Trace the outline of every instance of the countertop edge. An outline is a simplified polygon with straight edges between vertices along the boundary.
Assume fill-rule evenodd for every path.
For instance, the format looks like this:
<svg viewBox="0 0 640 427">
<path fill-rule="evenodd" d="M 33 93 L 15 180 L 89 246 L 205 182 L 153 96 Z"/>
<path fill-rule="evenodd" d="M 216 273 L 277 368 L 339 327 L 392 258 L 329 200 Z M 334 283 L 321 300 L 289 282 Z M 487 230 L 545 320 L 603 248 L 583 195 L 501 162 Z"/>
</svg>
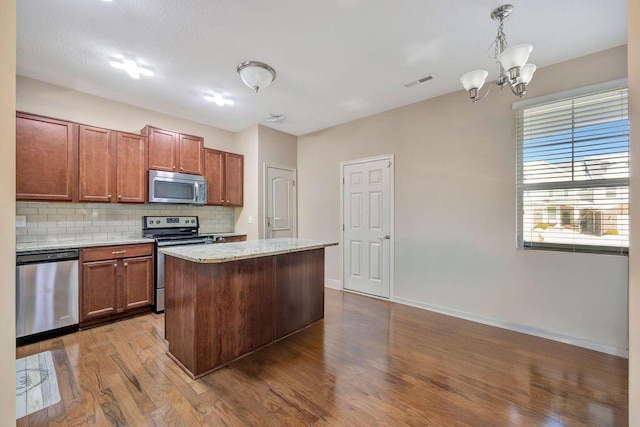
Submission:
<svg viewBox="0 0 640 427">
<path fill-rule="evenodd" d="M 153 239 L 145 238 L 140 238 L 125 238 L 109 240 L 82 240 L 74 241 L 72 240 L 60 242 L 39 242 L 16 244 L 16 253 L 43 251 L 47 250 L 68 249 L 83 248 L 105 246 L 117 246 L 133 244 L 155 243 Z"/>
<path fill-rule="evenodd" d="M 166 255 L 192 262 L 202 264 L 211 264 L 238 261 L 248 259 L 292 253 L 324 248 L 339 245 L 339 242 L 328 242 L 320 241 L 316 243 L 310 243 L 309 246 L 290 248 L 285 248 L 256 253 L 242 254 L 235 256 L 210 257 L 204 258 L 196 257 L 183 254 L 179 254 L 175 253 L 175 249 L 169 247 L 160 249 L 160 252 Z M 248 242 L 241 242 L 237 243 L 226 243 L 225 246 L 230 245 L 242 245 Z"/>
</svg>

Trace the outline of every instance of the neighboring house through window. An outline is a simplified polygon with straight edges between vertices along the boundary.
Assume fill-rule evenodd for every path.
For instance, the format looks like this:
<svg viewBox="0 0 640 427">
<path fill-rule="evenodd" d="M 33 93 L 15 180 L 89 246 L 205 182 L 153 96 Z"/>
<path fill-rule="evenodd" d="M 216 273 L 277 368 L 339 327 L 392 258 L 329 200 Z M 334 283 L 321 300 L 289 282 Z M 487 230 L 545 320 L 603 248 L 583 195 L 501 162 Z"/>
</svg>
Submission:
<svg viewBox="0 0 640 427">
<path fill-rule="evenodd" d="M 583 252 L 627 253 L 629 242 L 629 141 L 628 97 L 625 81 L 619 81 L 541 99 L 522 101 L 513 105 L 517 115 L 517 185 L 518 247 Z"/>
</svg>

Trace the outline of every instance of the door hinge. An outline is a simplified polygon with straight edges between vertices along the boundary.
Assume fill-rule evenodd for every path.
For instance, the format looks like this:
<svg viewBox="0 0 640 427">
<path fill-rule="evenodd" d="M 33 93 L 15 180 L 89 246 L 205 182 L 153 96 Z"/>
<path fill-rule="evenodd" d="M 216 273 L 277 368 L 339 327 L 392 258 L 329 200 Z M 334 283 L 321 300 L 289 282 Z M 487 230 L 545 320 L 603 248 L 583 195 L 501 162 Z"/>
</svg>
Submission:
<svg viewBox="0 0 640 427">
<path fill-rule="evenodd" d="M 292 183 L 293 187 L 295 187 L 296 183 L 296 181 L 294 180 L 292 181 L 293 185 Z"/>
<path fill-rule="evenodd" d="M 342 228 L 344 232 L 345 230 L 345 226 L 343 223 Z"/>
<path fill-rule="evenodd" d="M 392 166 L 392 162 L 390 161 L 388 161 L 388 167 L 390 168 Z"/>
<path fill-rule="evenodd" d="M 343 176 L 342 180 L 343 186 L 345 183 L 345 179 Z"/>
</svg>

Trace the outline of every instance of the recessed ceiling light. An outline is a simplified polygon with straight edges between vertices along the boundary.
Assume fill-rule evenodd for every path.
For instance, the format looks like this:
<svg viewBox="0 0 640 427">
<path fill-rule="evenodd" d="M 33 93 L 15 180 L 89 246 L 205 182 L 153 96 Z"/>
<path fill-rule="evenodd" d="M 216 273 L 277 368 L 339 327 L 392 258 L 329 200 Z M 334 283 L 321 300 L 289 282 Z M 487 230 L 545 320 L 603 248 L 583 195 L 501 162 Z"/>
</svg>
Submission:
<svg viewBox="0 0 640 427">
<path fill-rule="evenodd" d="M 141 66 L 134 61 L 129 59 L 121 59 L 119 60 L 112 60 L 108 63 L 114 68 L 123 70 L 128 73 L 131 78 L 135 79 L 139 79 L 141 75 L 152 77 L 154 74 L 152 71 Z"/>
<path fill-rule="evenodd" d="M 223 93 L 219 91 L 215 91 L 211 94 L 207 93 L 203 94 L 204 99 L 210 102 L 214 102 L 215 104 L 219 106 L 230 105 L 234 105 L 234 101 L 231 99 L 222 94 Z"/>
</svg>

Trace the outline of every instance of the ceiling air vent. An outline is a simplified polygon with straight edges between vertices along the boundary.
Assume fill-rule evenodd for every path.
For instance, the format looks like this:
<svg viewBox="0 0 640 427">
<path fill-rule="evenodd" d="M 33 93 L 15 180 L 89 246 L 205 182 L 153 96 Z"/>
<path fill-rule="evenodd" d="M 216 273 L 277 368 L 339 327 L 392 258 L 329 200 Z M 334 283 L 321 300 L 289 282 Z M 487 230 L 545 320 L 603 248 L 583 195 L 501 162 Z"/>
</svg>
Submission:
<svg viewBox="0 0 640 427">
<path fill-rule="evenodd" d="M 416 80 L 410 81 L 403 84 L 403 86 L 407 88 L 410 87 L 426 82 L 433 79 L 433 74 L 429 74 Z"/>
<path fill-rule="evenodd" d="M 271 123 L 281 123 L 284 121 L 285 117 L 284 115 L 272 114 L 268 114 L 265 119 L 266 122 Z"/>
</svg>

